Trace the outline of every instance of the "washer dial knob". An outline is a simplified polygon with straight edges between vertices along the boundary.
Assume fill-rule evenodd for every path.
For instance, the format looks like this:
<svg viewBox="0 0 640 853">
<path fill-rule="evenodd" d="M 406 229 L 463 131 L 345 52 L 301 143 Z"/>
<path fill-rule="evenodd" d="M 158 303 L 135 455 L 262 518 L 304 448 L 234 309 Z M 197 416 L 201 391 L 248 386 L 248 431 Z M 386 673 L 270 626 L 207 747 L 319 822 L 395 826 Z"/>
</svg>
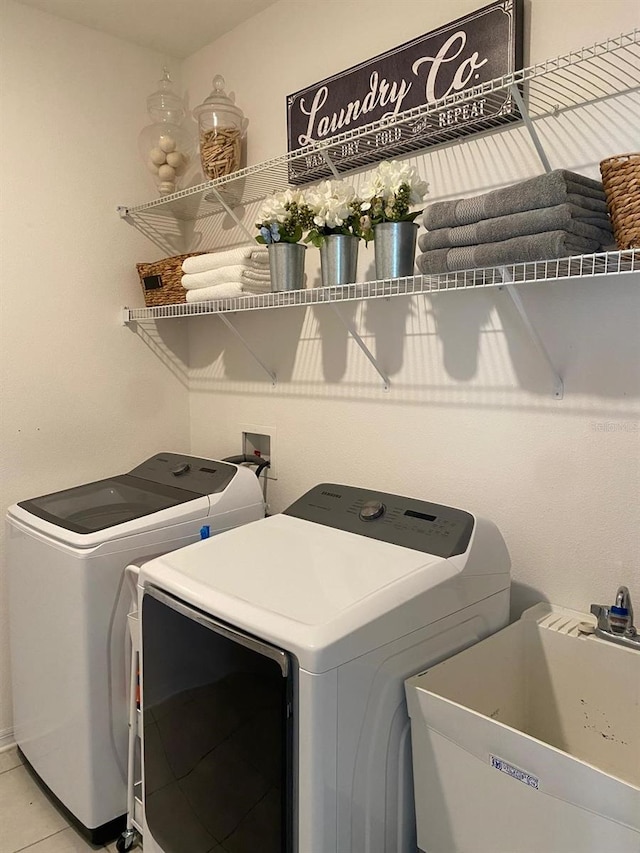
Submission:
<svg viewBox="0 0 640 853">
<path fill-rule="evenodd" d="M 172 470 L 172 474 L 177 477 L 185 474 L 189 471 L 191 467 L 189 463 L 181 463 Z"/>
<path fill-rule="evenodd" d="M 359 513 L 360 519 L 364 521 L 372 521 L 380 517 L 384 514 L 386 507 L 381 501 L 372 500 L 364 503 Z"/>
</svg>

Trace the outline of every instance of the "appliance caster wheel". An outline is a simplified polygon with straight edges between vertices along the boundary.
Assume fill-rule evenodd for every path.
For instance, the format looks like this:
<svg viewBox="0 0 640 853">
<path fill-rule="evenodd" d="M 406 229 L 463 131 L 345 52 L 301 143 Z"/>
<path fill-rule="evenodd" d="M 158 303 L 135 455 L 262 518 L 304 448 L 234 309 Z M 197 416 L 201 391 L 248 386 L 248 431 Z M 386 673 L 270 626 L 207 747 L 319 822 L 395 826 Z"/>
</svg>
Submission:
<svg viewBox="0 0 640 853">
<path fill-rule="evenodd" d="M 136 831 L 132 829 L 128 829 L 123 832 L 116 842 L 116 850 L 120 853 L 124 853 L 132 849 L 137 840 L 136 835 L 137 835 Z"/>
</svg>

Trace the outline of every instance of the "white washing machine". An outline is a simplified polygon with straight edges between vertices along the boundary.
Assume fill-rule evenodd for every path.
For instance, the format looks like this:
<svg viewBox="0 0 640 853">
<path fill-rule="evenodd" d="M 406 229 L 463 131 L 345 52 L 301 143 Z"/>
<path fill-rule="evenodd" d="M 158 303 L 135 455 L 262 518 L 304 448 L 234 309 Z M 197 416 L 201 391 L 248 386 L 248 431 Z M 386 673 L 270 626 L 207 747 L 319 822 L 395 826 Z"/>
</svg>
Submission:
<svg viewBox="0 0 640 853">
<path fill-rule="evenodd" d="M 323 484 L 312 489 L 284 512 L 142 564 L 138 578 L 142 657 L 143 823 L 145 853 L 200 853 L 226 850 L 243 853 L 409 853 L 416 850 L 409 721 L 403 687 L 406 678 L 495 632 L 507 623 L 510 593 L 510 560 L 502 537 L 494 524 L 459 509 L 343 485 Z"/>
<path fill-rule="evenodd" d="M 188 545 L 203 537 L 264 517 L 264 501 L 259 481 L 251 469 L 219 461 L 161 452 L 128 473 L 18 503 L 7 510 L 10 602 L 10 628 L 15 740 L 32 768 L 77 824 L 97 845 L 111 839 L 124 829 L 127 808 L 128 668 L 126 661 L 126 618 L 129 602 L 122 586 L 125 567 L 134 559 L 153 556 Z"/>
</svg>

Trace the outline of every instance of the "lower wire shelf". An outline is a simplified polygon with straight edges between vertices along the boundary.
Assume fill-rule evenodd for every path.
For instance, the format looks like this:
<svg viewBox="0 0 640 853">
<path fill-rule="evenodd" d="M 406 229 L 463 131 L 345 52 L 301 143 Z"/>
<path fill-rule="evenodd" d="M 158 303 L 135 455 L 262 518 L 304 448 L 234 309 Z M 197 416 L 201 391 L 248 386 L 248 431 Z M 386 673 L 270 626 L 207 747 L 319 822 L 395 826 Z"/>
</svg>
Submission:
<svg viewBox="0 0 640 853">
<path fill-rule="evenodd" d="M 296 307 L 332 303 L 462 290 L 498 287 L 510 284 L 551 282 L 557 280 L 587 278 L 625 274 L 640 271 L 640 248 L 621 251 L 614 251 L 550 260 L 515 264 L 502 267 L 459 271 L 436 275 L 416 275 L 400 278 L 290 291 L 280 291 L 198 302 L 174 304 L 142 308 L 123 308 L 123 324 L 139 322 L 276 308 Z"/>
</svg>

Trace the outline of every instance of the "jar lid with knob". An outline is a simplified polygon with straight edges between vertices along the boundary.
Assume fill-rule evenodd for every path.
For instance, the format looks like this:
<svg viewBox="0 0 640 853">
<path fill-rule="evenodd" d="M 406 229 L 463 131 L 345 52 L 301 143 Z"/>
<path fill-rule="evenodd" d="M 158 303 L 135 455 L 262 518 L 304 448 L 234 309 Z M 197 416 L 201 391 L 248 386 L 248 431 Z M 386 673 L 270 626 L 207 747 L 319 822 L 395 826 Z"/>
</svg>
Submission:
<svg viewBox="0 0 640 853">
<path fill-rule="evenodd" d="M 235 96 L 233 92 L 227 94 L 225 90 L 225 81 L 223 75 L 216 75 L 213 80 L 213 89 L 203 103 L 193 109 L 193 114 L 199 125 L 200 159 L 205 176 L 210 179 L 222 177 L 238 170 L 241 164 L 242 144 L 249 123 L 243 112 L 235 103 Z"/>
</svg>

